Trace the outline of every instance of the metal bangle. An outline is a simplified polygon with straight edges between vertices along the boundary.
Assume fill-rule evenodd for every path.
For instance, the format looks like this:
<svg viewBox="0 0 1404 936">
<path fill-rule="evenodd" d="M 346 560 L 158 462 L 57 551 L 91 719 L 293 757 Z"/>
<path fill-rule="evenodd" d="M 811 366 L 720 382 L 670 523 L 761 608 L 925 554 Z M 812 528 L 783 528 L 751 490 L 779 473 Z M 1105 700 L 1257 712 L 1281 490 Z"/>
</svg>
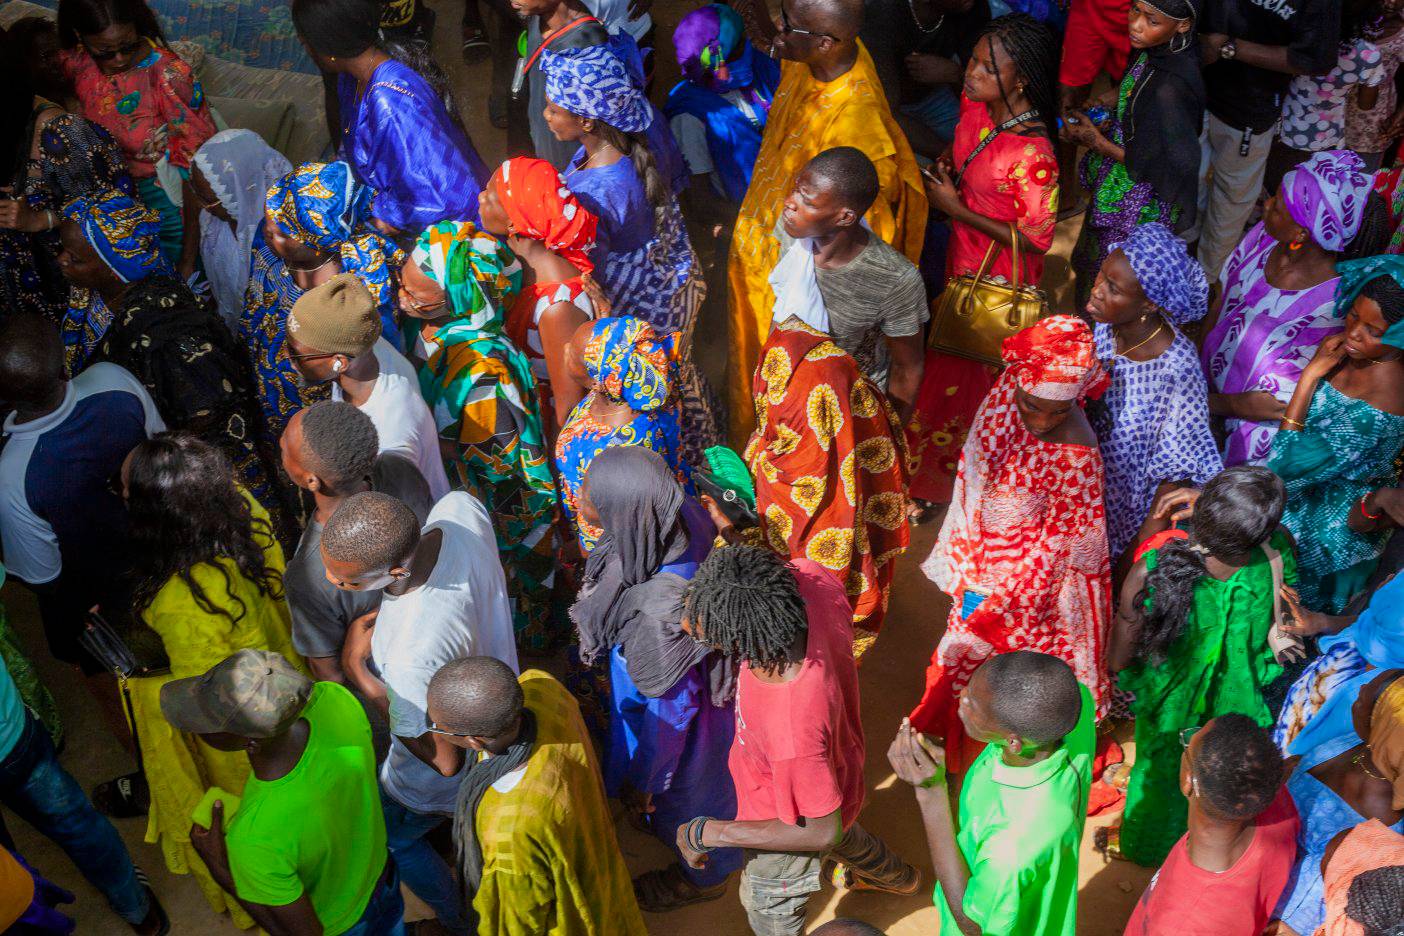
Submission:
<svg viewBox="0 0 1404 936">
<path fill-rule="evenodd" d="M 707 853 L 715 849 L 704 845 L 702 837 L 704 828 L 710 817 L 696 817 L 689 823 L 686 837 L 690 848 L 699 853 Z"/>
</svg>

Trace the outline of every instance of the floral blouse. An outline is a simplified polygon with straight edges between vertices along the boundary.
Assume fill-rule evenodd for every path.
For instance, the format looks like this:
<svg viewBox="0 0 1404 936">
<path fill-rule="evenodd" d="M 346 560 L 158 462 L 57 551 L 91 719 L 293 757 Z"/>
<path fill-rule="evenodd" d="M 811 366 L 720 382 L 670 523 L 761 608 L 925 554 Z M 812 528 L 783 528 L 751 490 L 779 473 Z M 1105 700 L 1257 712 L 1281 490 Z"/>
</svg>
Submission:
<svg viewBox="0 0 1404 936">
<path fill-rule="evenodd" d="M 118 142 L 134 178 L 150 178 L 156 174 L 155 162 L 137 157 L 158 127 L 168 128 L 167 154 L 173 167 L 188 170 L 195 151 L 217 131 L 201 85 L 190 66 L 170 49 L 152 44 L 150 53 L 125 72 L 105 76 L 88 52 L 80 47 L 61 52 L 60 62 L 66 74 L 73 83 L 83 116 L 108 130 Z"/>
<path fill-rule="evenodd" d="M 1384 79 L 1380 48 L 1365 39 L 1356 39 L 1349 45 L 1342 45 L 1336 65 L 1326 75 L 1299 75 L 1292 79 L 1283 106 L 1280 128 L 1280 138 L 1283 144 L 1296 150 L 1315 152 L 1341 147 L 1344 138 L 1347 100 L 1353 96 L 1356 86 L 1371 87 L 1379 85 Z"/>
</svg>

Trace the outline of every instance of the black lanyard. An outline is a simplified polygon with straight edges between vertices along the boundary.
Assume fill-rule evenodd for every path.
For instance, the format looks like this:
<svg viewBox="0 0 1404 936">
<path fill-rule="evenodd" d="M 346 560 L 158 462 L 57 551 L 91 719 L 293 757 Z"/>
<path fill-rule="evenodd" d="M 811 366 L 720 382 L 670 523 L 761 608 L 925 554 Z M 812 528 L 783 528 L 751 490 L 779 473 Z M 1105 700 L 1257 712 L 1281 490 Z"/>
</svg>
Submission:
<svg viewBox="0 0 1404 936">
<path fill-rule="evenodd" d="M 961 180 L 966 170 L 972 162 L 997 136 L 1027 120 L 1037 116 L 1037 111 L 1030 109 L 1005 121 L 996 127 L 982 139 L 978 143 L 967 156 L 952 183 L 958 188 Z"/>
</svg>

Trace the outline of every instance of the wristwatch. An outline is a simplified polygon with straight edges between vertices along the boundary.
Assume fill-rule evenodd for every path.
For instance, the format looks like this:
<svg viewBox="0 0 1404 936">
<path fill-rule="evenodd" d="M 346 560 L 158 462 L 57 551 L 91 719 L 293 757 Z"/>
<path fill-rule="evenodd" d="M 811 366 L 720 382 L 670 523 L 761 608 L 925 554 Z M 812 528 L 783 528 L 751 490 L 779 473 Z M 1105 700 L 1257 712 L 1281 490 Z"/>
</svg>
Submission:
<svg viewBox="0 0 1404 936">
<path fill-rule="evenodd" d="M 1229 39 L 1221 45 L 1219 52 L 1220 58 L 1224 60 L 1233 60 L 1236 55 L 1236 44 L 1233 39 Z"/>
</svg>

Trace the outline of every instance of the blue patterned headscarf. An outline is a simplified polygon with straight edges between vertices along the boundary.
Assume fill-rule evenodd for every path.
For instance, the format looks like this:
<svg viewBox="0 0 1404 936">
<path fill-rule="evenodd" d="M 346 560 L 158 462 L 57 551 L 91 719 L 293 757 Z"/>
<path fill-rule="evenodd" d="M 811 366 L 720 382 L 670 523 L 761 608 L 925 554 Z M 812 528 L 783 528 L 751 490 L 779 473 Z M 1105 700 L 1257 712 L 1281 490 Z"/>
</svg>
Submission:
<svg viewBox="0 0 1404 936">
<path fill-rule="evenodd" d="M 1343 319 L 1363 289 L 1369 282 L 1381 277 L 1389 277 L 1404 289 L 1404 255 L 1379 255 L 1363 259 L 1339 262 L 1336 267 L 1339 278 L 1336 294 L 1336 314 Z M 1381 339 L 1382 343 L 1404 349 L 1404 318 L 1389 327 Z"/>
<path fill-rule="evenodd" d="M 394 345 L 398 338 L 396 297 L 390 271 L 405 262 L 404 252 L 369 224 L 370 189 L 357 183 L 348 164 L 344 162 L 320 163 L 304 163 L 269 187 L 265 210 L 284 235 L 304 245 L 325 253 L 338 254 L 344 271 L 356 274 L 374 296 L 381 313 L 384 337 Z"/>
<path fill-rule="evenodd" d="M 578 116 L 598 120 L 627 133 L 642 133 L 652 122 L 652 108 L 627 65 L 607 44 L 541 53 L 541 67 L 545 77 L 545 95 L 550 102 Z"/>
<path fill-rule="evenodd" d="M 674 400 L 678 383 L 678 371 L 675 351 L 676 333 L 659 336 L 648 323 L 630 316 L 600 318 L 593 323 L 583 356 L 585 367 L 595 386 L 611 399 L 624 402 L 637 412 L 650 412 L 661 408 Z"/>
<path fill-rule="evenodd" d="M 62 209 L 63 217 L 79 225 L 85 238 L 103 260 L 124 283 L 137 282 L 154 273 L 174 273 L 173 269 L 160 248 L 160 216 L 129 195 L 113 188 L 73 198 Z"/>
<path fill-rule="evenodd" d="M 1203 268 L 1188 252 L 1186 245 L 1163 224 L 1153 222 L 1138 225 L 1126 240 L 1115 247 L 1124 253 L 1147 298 L 1161 309 L 1174 325 L 1182 325 L 1202 319 L 1207 312 L 1209 287 Z"/>
</svg>

